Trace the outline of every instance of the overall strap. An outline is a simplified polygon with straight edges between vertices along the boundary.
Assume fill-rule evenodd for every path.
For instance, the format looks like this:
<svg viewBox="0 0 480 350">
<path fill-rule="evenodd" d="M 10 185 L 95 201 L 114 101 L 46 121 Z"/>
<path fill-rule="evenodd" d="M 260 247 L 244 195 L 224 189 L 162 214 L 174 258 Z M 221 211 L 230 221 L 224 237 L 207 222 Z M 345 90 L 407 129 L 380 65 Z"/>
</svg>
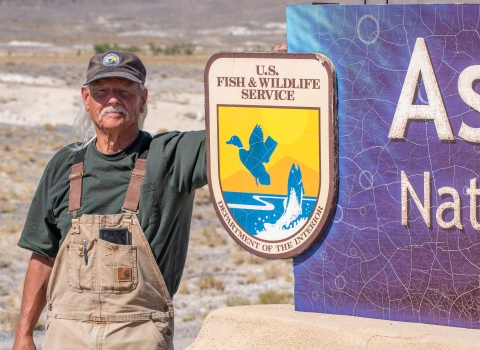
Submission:
<svg viewBox="0 0 480 350">
<path fill-rule="evenodd" d="M 147 148 L 140 156 L 137 160 L 134 168 L 131 173 L 131 179 L 128 188 L 124 203 L 122 209 L 128 213 L 134 214 L 137 213 L 138 206 L 140 197 L 140 186 L 142 185 L 146 170 L 146 163 L 149 150 Z"/>
<path fill-rule="evenodd" d="M 81 205 L 82 183 L 83 172 L 84 164 L 84 160 L 86 152 L 86 147 L 75 154 L 74 163 L 72 166 L 72 170 L 69 176 L 70 185 L 69 202 L 68 210 L 70 214 L 72 214 L 75 219 L 77 216 L 77 212 L 82 209 Z"/>
</svg>

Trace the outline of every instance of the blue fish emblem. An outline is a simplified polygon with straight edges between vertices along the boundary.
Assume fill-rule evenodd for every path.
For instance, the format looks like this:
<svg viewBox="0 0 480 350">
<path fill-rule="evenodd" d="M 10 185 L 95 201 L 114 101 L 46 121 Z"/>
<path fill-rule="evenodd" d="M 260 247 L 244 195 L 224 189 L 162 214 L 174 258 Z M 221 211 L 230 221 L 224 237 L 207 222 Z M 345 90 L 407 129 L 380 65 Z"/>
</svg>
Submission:
<svg viewBox="0 0 480 350">
<path fill-rule="evenodd" d="M 276 229 L 287 230 L 295 226 L 298 220 L 302 219 L 302 207 L 303 197 L 305 192 L 302 177 L 302 173 L 299 165 L 292 164 L 289 174 L 288 181 L 287 197 L 284 201 L 284 212 L 280 218 L 275 224 Z"/>
<path fill-rule="evenodd" d="M 309 213 L 303 211 L 304 189 L 301 169 L 299 165 L 292 164 L 289 173 L 288 181 L 287 196 L 283 202 L 283 212 L 280 218 L 273 223 L 264 222 L 264 229 L 256 231 L 259 238 L 270 240 L 283 239 L 293 234 L 293 231 L 300 227 L 307 221 Z"/>
<path fill-rule="evenodd" d="M 262 128 L 257 124 L 254 128 L 249 139 L 249 150 L 245 149 L 239 137 L 235 135 L 228 141 L 226 143 L 239 147 L 239 156 L 242 163 L 254 177 L 257 187 L 259 182 L 262 185 L 270 185 L 270 176 L 266 170 L 264 164 L 268 163 L 272 154 L 276 148 L 278 143 L 269 136 L 265 141 Z"/>
<path fill-rule="evenodd" d="M 301 206 L 303 197 L 305 192 L 303 184 L 302 175 L 301 169 L 299 165 L 292 164 L 289 175 L 288 182 L 288 196 L 284 205 L 285 209 L 291 206 L 293 201 L 299 204 L 300 212 L 301 214 Z"/>
</svg>

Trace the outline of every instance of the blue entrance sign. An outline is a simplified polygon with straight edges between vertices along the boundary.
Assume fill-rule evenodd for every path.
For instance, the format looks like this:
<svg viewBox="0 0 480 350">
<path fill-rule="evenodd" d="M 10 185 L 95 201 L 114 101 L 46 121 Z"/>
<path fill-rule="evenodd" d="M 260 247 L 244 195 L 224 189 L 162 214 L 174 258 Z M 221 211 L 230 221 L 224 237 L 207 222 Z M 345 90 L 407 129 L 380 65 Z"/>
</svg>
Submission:
<svg viewBox="0 0 480 350">
<path fill-rule="evenodd" d="M 480 328 L 480 221 L 478 209 L 480 162 L 480 70 L 480 5 L 442 5 L 287 6 L 287 37 L 290 52 L 312 52 L 324 54 L 330 59 L 336 69 L 338 93 L 338 148 L 339 174 L 338 203 L 329 227 L 319 241 L 294 261 L 296 310 L 309 311 L 474 328 Z"/>
</svg>

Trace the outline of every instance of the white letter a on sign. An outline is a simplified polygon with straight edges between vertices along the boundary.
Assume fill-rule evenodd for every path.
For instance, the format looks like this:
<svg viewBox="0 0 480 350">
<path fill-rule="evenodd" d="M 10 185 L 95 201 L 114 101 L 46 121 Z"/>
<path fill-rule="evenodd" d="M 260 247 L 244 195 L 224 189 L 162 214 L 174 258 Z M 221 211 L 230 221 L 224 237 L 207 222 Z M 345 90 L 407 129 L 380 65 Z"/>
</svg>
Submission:
<svg viewBox="0 0 480 350">
<path fill-rule="evenodd" d="M 423 38 L 417 38 L 400 96 L 388 137 L 392 139 L 404 138 L 409 120 L 416 121 L 422 121 L 433 120 L 440 140 L 455 140 L 448 120 L 446 111 L 437 81 L 426 45 Z M 416 90 L 420 75 L 422 76 L 429 105 L 413 105 Z"/>
</svg>

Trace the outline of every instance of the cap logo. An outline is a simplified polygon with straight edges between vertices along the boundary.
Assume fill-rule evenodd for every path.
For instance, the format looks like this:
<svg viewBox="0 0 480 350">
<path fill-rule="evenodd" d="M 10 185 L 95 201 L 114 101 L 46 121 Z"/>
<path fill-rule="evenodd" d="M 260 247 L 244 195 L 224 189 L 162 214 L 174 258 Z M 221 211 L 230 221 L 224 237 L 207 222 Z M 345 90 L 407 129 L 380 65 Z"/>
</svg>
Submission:
<svg viewBox="0 0 480 350">
<path fill-rule="evenodd" d="M 114 53 L 108 53 L 103 59 L 103 65 L 106 66 L 114 66 L 119 64 L 120 63 L 120 59 L 118 55 Z"/>
</svg>

